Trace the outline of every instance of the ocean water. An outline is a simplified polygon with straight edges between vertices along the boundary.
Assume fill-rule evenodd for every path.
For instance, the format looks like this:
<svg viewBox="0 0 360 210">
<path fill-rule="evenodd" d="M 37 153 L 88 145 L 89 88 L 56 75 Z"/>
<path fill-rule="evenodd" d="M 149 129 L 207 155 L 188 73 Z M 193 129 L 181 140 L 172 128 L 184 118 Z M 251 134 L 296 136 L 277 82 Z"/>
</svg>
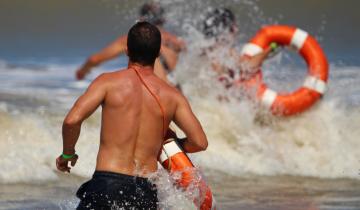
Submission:
<svg viewBox="0 0 360 210">
<path fill-rule="evenodd" d="M 360 20 L 359 14 L 355 11 L 358 1 L 349 1 L 345 4 L 338 1 L 273 1 L 259 0 L 203 1 L 163 0 L 167 13 L 168 22 L 165 28 L 182 36 L 188 44 L 187 51 L 181 55 L 175 74 L 206 132 L 209 142 L 209 150 L 190 156 L 212 188 L 221 209 L 282 209 L 286 210 L 309 209 L 360 209 L 360 63 L 358 59 L 360 30 L 356 25 L 356 20 Z M 125 33 L 136 18 L 136 9 L 143 1 L 91 0 L 61 1 L 30 0 L 26 2 L 15 0 L 2 0 L 0 4 L 0 121 L 0 209 L 74 209 L 78 201 L 74 195 L 78 186 L 93 174 L 99 135 L 100 109 L 84 123 L 77 149 L 80 159 L 69 175 L 58 174 L 55 167 L 55 158 L 62 150 L 61 126 L 64 116 L 75 100 L 99 73 L 125 68 L 127 61 L 125 56 L 97 68 L 85 81 L 75 81 L 74 73 L 88 55 L 100 49 L 120 34 Z M 273 117 L 245 98 L 240 91 L 226 91 L 218 82 L 211 70 L 208 60 L 201 56 L 201 47 L 207 44 L 198 30 L 201 18 L 209 8 L 229 6 L 236 14 L 239 31 L 235 47 L 238 51 L 262 25 L 278 23 L 296 25 L 306 30 L 317 38 L 327 55 L 330 66 L 330 74 L 328 90 L 323 98 L 313 107 L 305 113 L 287 118 Z M 263 64 L 264 80 L 272 88 L 278 91 L 293 91 L 302 84 L 306 74 L 306 66 L 298 54 L 286 49 Z M 160 169 L 155 175 L 159 191 L 160 206 L 164 209 L 194 209 L 189 199 L 194 193 L 174 188 L 167 173 Z M 218 96 L 226 94 L 231 100 L 227 102 L 217 100 Z M 214 55 L 225 62 L 229 62 L 224 54 L 220 52 Z"/>
</svg>

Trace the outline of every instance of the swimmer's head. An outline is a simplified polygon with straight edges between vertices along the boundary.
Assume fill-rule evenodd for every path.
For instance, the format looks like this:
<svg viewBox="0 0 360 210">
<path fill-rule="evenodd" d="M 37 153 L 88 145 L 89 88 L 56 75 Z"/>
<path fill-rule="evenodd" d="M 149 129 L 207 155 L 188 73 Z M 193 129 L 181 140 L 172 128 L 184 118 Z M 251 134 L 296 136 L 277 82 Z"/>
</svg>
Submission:
<svg viewBox="0 0 360 210">
<path fill-rule="evenodd" d="M 212 37 L 216 37 L 225 32 L 232 33 L 236 31 L 235 21 L 235 17 L 231 10 L 224 8 L 217 8 L 219 9 L 210 10 L 212 11 L 208 12 L 203 23 L 203 32 L 205 36 L 209 38 Z"/>
<path fill-rule="evenodd" d="M 153 2 L 149 3 L 147 3 L 142 6 L 140 10 L 140 17 L 142 21 L 146 21 L 152 24 L 159 26 L 163 25 L 165 23 L 164 14 L 164 10 L 159 3 Z"/>
<path fill-rule="evenodd" d="M 156 26 L 144 21 L 137 23 L 129 30 L 127 40 L 127 53 L 131 62 L 138 63 L 145 66 L 148 65 L 154 65 L 155 59 L 159 56 L 161 43 L 161 35 L 159 30 Z"/>
</svg>

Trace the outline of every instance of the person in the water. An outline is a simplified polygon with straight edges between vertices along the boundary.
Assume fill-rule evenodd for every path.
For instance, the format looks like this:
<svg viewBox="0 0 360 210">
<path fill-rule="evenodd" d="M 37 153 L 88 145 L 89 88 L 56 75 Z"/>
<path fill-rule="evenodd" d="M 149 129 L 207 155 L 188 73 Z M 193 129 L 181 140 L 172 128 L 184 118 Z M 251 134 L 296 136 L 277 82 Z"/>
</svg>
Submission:
<svg viewBox="0 0 360 210">
<path fill-rule="evenodd" d="M 164 80 L 170 83 L 167 79 L 167 74 L 174 70 L 178 59 L 178 55 L 180 51 L 184 50 L 185 44 L 182 40 L 173 34 L 166 31 L 162 27 L 165 22 L 164 14 L 164 10 L 159 3 L 151 2 L 143 5 L 140 10 L 140 20 L 149 22 L 157 26 L 161 33 L 162 37 L 161 52 L 159 57 L 155 63 L 155 74 Z M 126 35 L 121 36 L 102 50 L 90 56 L 82 66 L 76 71 L 76 76 L 78 80 L 82 79 L 90 72 L 92 68 L 99 65 L 104 62 L 115 58 L 120 55 L 125 53 L 126 49 L 126 45 L 127 39 Z"/>
<path fill-rule="evenodd" d="M 204 54 L 210 57 L 213 70 L 218 74 L 219 80 L 224 84 L 226 88 L 230 88 L 240 81 L 251 77 L 259 71 L 263 62 L 277 46 L 275 43 L 270 46 L 273 46 L 252 57 L 240 56 L 238 52 L 235 49 L 235 40 L 238 30 L 233 12 L 229 9 L 225 8 L 218 8 L 209 11 L 205 16 L 202 28 L 203 33 L 206 39 L 214 41 L 212 45 L 204 49 Z"/>
<path fill-rule="evenodd" d="M 87 118 L 101 105 L 102 109 L 100 145 L 97 157 L 96 170 L 92 179 L 81 186 L 77 193 L 80 203 L 77 209 L 109 209 L 113 208 L 126 209 L 157 209 L 157 187 L 150 183 L 147 177 L 157 171 L 159 153 L 165 140 L 175 135 L 167 129 L 171 120 L 184 131 L 186 138 L 177 141 L 185 152 L 191 153 L 205 150 L 208 144 L 206 136 L 199 122 L 193 113 L 187 99 L 175 88 L 169 85 L 154 74 L 154 63 L 160 52 L 161 34 L 157 27 L 147 22 L 138 22 L 129 30 L 127 38 L 127 54 L 130 60 L 126 69 L 100 75 L 90 85 L 86 92 L 78 99 L 65 118 L 63 125 L 63 153 L 57 158 L 56 163 L 58 170 L 65 172 L 70 172 L 70 165 L 74 167 L 78 158 L 75 152 L 75 146 L 79 136 L 82 122 Z"/>
</svg>

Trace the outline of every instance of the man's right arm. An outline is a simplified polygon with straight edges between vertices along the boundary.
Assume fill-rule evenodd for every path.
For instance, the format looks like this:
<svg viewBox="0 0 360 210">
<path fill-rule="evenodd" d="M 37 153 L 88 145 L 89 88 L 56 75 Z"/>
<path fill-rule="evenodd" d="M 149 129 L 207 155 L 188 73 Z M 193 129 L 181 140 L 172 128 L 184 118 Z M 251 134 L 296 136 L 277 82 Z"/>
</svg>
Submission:
<svg viewBox="0 0 360 210">
<path fill-rule="evenodd" d="M 177 105 L 174 118 L 174 122 L 178 125 L 180 129 L 182 129 L 186 136 L 185 139 L 180 140 L 181 146 L 183 147 L 184 151 L 188 153 L 192 153 L 202 151 L 206 149 L 208 145 L 207 137 L 204 132 L 200 123 L 192 111 L 190 106 L 188 102 L 184 96 L 179 93 L 177 100 Z"/>
<path fill-rule="evenodd" d="M 160 57 L 161 55 L 164 59 L 170 71 L 173 71 L 175 69 L 178 59 L 178 53 L 177 53 L 173 50 L 165 45 L 163 45 L 161 46 Z"/>
<path fill-rule="evenodd" d="M 160 61 L 160 60 L 158 57 L 155 61 L 154 66 L 154 74 L 161 79 L 170 85 L 171 85 L 171 84 L 167 78 L 167 75 L 164 67 Z"/>
<path fill-rule="evenodd" d="M 102 75 L 95 79 L 92 83 L 87 90 L 76 102 L 69 112 L 64 120 L 62 129 L 63 141 L 63 153 L 56 160 L 56 165 L 59 170 L 65 172 L 65 171 L 70 172 L 70 168 L 67 163 L 71 161 L 71 165 L 74 166 L 78 157 L 75 153 L 75 144 L 76 144 L 80 134 L 81 126 L 82 122 L 93 113 L 102 102 L 105 98 L 106 92 L 106 85 L 105 87 L 106 80 L 106 76 Z"/>
<path fill-rule="evenodd" d="M 262 64 L 268 57 L 271 52 L 277 48 L 277 44 L 275 43 L 274 42 L 275 46 L 273 47 L 269 46 L 269 47 L 264 50 L 264 51 L 255 55 L 251 57 L 243 56 L 240 57 L 239 61 L 239 65 L 242 71 L 250 73 L 255 73 L 260 69 Z"/>
<path fill-rule="evenodd" d="M 76 76 L 78 80 L 82 79 L 90 72 L 93 67 L 95 67 L 104 62 L 114 58 L 122 53 L 124 53 L 126 49 L 127 41 L 127 36 L 122 36 L 109 45 L 105 48 L 99 52 L 94 54 L 88 58 L 86 62 L 81 66 L 81 68 L 76 71 Z"/>
<path fill-rule="evenodd" d="M 176 36 L 175 35 L 163 30 L 161 30 L 162 40 L 163 44 L 167 45 L 171 45 L 172 48 L 177 52 L 178 52 L 182 51 L 186 49 L 186 45 L 184 41 Z"/>
</svg>

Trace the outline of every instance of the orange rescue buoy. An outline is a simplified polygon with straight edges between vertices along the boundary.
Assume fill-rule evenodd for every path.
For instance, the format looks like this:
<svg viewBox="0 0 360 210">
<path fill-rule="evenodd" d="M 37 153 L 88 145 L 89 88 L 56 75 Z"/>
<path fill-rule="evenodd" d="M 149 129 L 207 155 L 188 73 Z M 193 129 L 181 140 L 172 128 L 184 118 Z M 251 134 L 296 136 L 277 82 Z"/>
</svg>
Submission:
<svg viewBox="0 0 360 210">
<path fill-rule="evenodd" d="M 177 184 L 180 188 L 186 188 L 191 185 L 199 189 L 200 196 L 194 200 L 194 204 L 201 210 L 216 210 L 215 204 L 215 200 L 210 189 L 202 178 L 196 173 L 196 169 L 186 154 L 180 148 L 175 141 L 171 141 L 164 144 L 161 152 L 159 160 L 164 168 L 171 173 L 180 173 L 181 177 Z"/>
<path fill-rule="evenodd" d="M 269 46 L 271 42 L 275 42 L 281 45 L 290 46 L 296 49 L 306 62 L 308 67 L 308 73 L 302 87 L 291 93 L 277 93 L 269 88 L 261 81 L 260 81 L 256 91 L 257 97 L 264 106 L 271 110 L 272 113 L 276 115 L 288 116 L 303 112 L 309 108 L 318 101 L 325 92 L 328 78 L 328 63 L 325 54 L 315 39 L 306 32 L 300 29 L 294 27 L 279 25 L 265 26 L 244 46 L 241 52 L 242 56 L 253 56 L 263 51 Z"/>
</svg>

